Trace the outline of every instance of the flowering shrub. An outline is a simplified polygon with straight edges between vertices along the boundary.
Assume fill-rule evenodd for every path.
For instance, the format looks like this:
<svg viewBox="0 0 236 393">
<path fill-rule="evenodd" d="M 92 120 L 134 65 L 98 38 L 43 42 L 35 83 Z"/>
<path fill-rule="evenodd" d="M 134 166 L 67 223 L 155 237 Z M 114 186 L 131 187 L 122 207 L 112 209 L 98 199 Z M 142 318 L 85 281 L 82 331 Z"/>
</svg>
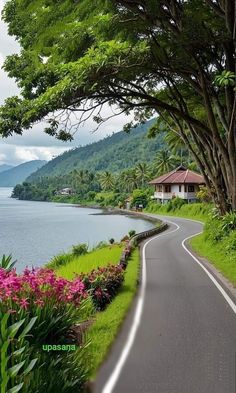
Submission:
<svg viewBox="0 0 236 393">
<path fill-rule="evenodd" d="M 87 275 L 79 276 L 83 281 L 88 292 L 91 294 L 94 305 L 97 310 L 104 310 L 107 304 L 110 303 L 117 293 L 121 286 L 124 279 L 124 271 L 121 265 L 111 265 L 111 264 L 106 267 L 100 268 L 93 271 Z"/>
<path fill-rule="evenodd" d="M 79 392 L 86 379 L 86 366 L 83 355 L 83 344 L 80 345 L 80 350 L 74 353 L 46 354 L 41 351 L 43 343 L 58 344 L 63 344 L 69 339 L 68 334 L 69 328 L 84 319 L 84 312 L 90 312 L 89 319 L 95 310 L 104 310 L 116 295 L 120 288 L 124 279 L 124 270 L 121 264 L 118 265 L 112 265 L 94 270 L 88 274 L 81 274 L 71 281 L 56 276 L 55 272 L 48 268 L 26 269 L 19 276 L 14 269 L 10 271 L 0 267 L 0 306 L 4 313 L 9 313 L 12 325 L 20 320 L 24 320 L 26 324 L 30 324 L 32 320 L 36 321 L 32 327 L 27 339 L 29 347 L 29 359 L 33 357 L 38 359 L 37 366 L 34 370 L 27 393 L 44 392 L 53 393 L 57 391 L 68 393 Z M 127 242 L 125 252 L 127 260 L 131 250 Z"/>
<path fill-rule="evenodd" d="M 88 296 L 83 282 L 78 278 L 72 281 L 65 280 L 64 278 L 58 278 L 52 270 L 43 268 L 39 269 L 25 269 L 22 275 L 18 275 L 14 269 L 10 272 L 0 268 L 0 301 L 6 312 L 10 312 L 14 316 L 16 321 L 19 317 L 24 318 L 29 318 L 37 316 L 37 322 L 34 327 L 32 344 L 39 347 L 46 341 L 59 343 L 60 340 L 64 341 L 64 336 L 70 327 L 80 319 L 81 312 L 83 308 L 84 299 Z"/>
<path fill-rule="evenodd" d="M 42 345 L 46 343 L 55 344 L 65 344 L 69 328 L 80 321 L 83 310 L 84 304 L 88 295 L 83 282 L 78 278 L 72 281 L 69 281 L 62 278 L 58 278 L 52 270 L 43 268 L 39 269 L 25 269 L 22 275 L 18 275 L 14 269 L 10 272 L 0 268 L 0 305 L 3 312 L 10 315 L 12 325 L 16 326 L 19 320 L 22 320 L 29 324 L 32 328 L 27 338 L 29 345 L 29 355 L 38 359 L 38 367 L 34 368 L 33 372 L 33 376 L 27 389 L 27 393 L 44 392 L 53 393 L 57 391 L 68 393 L 76 391 L 80 392 L 85 379 L 86 371 L 82 364 L 82 348 L 74 354 L 66 353 L 45 354 L 42 350 Z M 53 381 L 48 381 L 47 375 L 53 376 Z M 31 319 L 36 320 L 36 323 L 32 327 Z M 75 368 L 75 363 L 80 365 Z M 68 375 L 70 381 L 68 384 Z"/>
<path fill-rule="evenodd" d="M 63 278 L 58 278 L 53 270 L 43 268 L 30 270 L 26 268 L 22 275 L 17 275 L 15 270 L 10 271 L 10 272 L 0 268 L 0 300 L 3 302 L 11 303 L 12 307 L 16 305 L 25 310 L 34 305 L 41 307 L 43 307 L 48 300 L 48 299 L 67 304 L 72 303 L 76 305 L 80 304 L 81 300 L 87 296 L 84 283 L 78 278 L 73 281 L 69 281 Z"/>
</svg>

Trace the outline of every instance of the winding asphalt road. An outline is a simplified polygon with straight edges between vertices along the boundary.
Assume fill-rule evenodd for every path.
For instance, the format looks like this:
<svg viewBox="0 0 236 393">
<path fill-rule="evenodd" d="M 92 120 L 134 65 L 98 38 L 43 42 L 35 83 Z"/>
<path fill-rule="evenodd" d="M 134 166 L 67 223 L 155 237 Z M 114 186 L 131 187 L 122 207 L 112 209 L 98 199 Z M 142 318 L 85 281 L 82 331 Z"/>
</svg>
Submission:
<svg viewBox="0 0 236 393">
<path fill-rule="evenodd" d="M 160 217 L 166 221 L 172 220 L 167 231 L 144 242 L 142 246 L 143 258 L 143 272 L 142 282 L 136 302 L 128 316 L 107 360 L 100 370 L 94 389 L 95 393 L 236 393 L 236 314 L 235 299 L 228 297 L 225 292 L 221 292 L 198 263 L 182 246 L 183 240 L 202 231 L 202 224 L 179 218 Z"/>
</svg>

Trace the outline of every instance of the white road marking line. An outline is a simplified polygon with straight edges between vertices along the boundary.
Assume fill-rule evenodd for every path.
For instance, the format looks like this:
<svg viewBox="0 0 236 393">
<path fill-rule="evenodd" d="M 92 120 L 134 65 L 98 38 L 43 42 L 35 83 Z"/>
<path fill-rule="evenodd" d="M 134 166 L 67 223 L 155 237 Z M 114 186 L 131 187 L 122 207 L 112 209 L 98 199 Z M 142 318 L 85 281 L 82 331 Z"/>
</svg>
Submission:
<svg viewBox="0 0 236 393">
<path fill-rule="evenodd" d="M 113 390 L 119 378 L 121 372 L 129 354 L 134 342 L 141 320 L 142 315 L 145 296 L 146 282 L 146 258 L 145 254 L 146 248 L 149 243 L 157 238 L 176 232 L 181 228 L 176 224 L 170 221 L 166 221 L 176 226 L 176 229 L 170 232 L 159 234 L 152 238 L 147 241 L 144 246 L 142 252 L 142 279 L 141 288 L 138 299 L 134 317 L 130 332 L 127 339 L 118 361 L 113 371 L 105 385 L 101 393 L 112 393 Z"/>
<path fill-rule="evenodd" d="M 234 312 L 236 315 L 236 305 L 233 301 L 220 284 L 208 270 L 193 254 L 189 251 L 185 244 L 187 240 L 191 239 L 191 238 L 196 236 L 202 233 L 203 232 L 199 232 L 199 233 L 190 236 L 186 238 L 182 241 L 182 246 L 185 250 L 199 265 L 205 272 L 217 288 L 220 292 L 226 301 Z"/>
</svg>

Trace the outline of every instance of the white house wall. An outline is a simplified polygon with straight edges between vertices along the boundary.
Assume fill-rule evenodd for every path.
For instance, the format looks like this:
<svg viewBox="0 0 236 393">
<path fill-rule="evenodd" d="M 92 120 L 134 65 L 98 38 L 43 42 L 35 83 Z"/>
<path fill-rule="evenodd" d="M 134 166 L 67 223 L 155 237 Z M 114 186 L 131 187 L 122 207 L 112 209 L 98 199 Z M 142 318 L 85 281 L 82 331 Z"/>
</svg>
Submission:
<svg viewBox="0 0 236 393">
<path fill-rule="evenodd" d="M 174 195 L 177 197 L 188 200 L 195 200 L 196 198 L 196 193 L 198 190 L 198 186 L 194 184 L 195 192 L 185 192 L 185 187 L 182 183 L 181 188 L 181 192 L 179 192 L 179 185 L 173 184 L 171 186 L 171 192 L 169 193 L 155 191 L 154 194 L 154 198 L 156 199 L 165 200 L 169 200 L 173 198 L 173 194 Z"/>
</svg>

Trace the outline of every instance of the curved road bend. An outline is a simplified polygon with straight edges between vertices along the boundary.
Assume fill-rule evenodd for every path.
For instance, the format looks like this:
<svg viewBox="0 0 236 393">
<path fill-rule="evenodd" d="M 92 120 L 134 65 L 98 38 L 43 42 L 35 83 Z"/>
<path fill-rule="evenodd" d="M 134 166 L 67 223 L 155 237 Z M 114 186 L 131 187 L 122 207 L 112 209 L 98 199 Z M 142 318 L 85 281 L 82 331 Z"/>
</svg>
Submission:
<svg viewBox="0 0 236 393">
<path fill-rule="evenodd" d="M 182 241 L 186 238 L 201 231 L 202 225 L 196 222 L 179 218 L 159 217 L 167 221 L 172 221 L 168 230 L 160 235 L 154 237 L 149 241 L 144 242 L 145 247 L 146 271 L 146 284 L 144 300 L 140 323 L 129 352 L 124 353 L 132 328 L 139 298 L 127 318 L 120 334 L 113 346 L 110 356 L 100 370 L 94 389 L 95 393 L 236 393 L 236 314 L 204 271 L 190 255 L 182 248 Z"/>
</svg>

